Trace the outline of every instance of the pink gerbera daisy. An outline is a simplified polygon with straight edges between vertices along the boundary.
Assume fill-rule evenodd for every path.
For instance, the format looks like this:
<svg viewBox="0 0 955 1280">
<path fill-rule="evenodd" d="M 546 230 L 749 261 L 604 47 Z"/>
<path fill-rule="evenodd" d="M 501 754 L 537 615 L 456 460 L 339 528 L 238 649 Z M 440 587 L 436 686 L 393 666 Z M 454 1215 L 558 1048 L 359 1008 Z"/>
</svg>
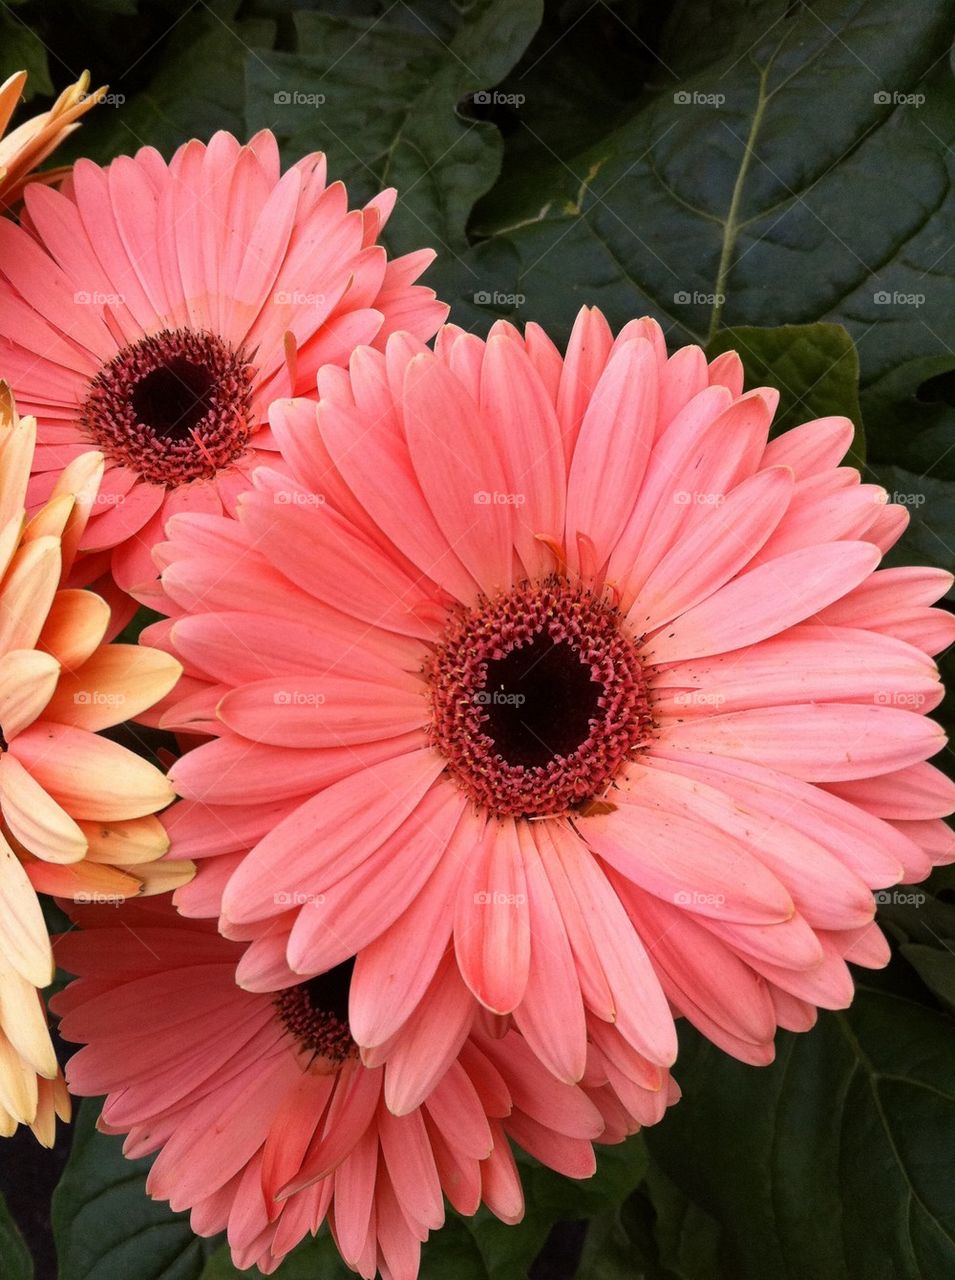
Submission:
<svg viewBox="0 0 955 1280">
<path fill-rule="evenodd" d="M 575 1177 L 589 1176 L 595 1167 L 591 1140 L 618 1141 L 624 1133 L 582 1089 L 553 1081 L 514 1030 L 498 1038 L 476 1029 L 419 1107 L 397 1117 L 384 1105 L 382 1069 L 362 1066 L 349 1028 L 347 1011 L 352 962 L 274 995 L 248 993 L 234 983 L 242 946 L 218 936 L 212 923 L 183 920 L 167 900 L 110 909 L 94 908 L 71 912 L 83 927 L 58 939 L 60 964 L 80 977 L 53 1001 L 66 1039 L 85 1043 L 66 1069 L 70 1088 L 79 1095 L 107 1095 L 99 1128 L 128 1135 L 124 1150 L 131 1158 L 159 1151 L 146 1186 L 152 1196 L 192 1212 L 192 1228 L 204 1237 L 226 1229 L 236 1266 L 273 1272 L 290 1249 L 326 1219 L 345 1261 L 362 1275 L 414 1280 L 422 1241 L 444 1221 L 444 1196 L 463 1214 L 473 1214 L 482 1202 L 505 1223 L 523 1217 L 522 1187 L 507 1136 L 513 1137 L 545 1163 Z"/>
<path fill-rule="evenodd" d="M 155 576 L 150 550 L 172 512 L 231 510 L 255 463 L 273 456 L 274 443 L 266 421 L 270 400 L 312 389 L 320 363 L 344 363 L 357 343 L 381 343 L 397 326 L 429 339 L 447 313 L 431 290 L 412 284 L 434 256 L 427 249 L 390 261 L 376 239 L 395 201 L 395 191 L 385 191 L 361 210 L 350 210 L 342 183 L 326 184 L 325 157 L 311 153 L 282 175 L 273 134 L 262 131 L 245 147 L 227 133 L 181 146 L 168 164 L 149 147 L 104 167 L 80 160 L 62 193 L 37 185 L 27 188 L 22 225 L 0 224 L 0 363 L 24 411 L 36 415 L 40 438 L 29 500 L 44 501 L 66 462 L 93 446 L 107 456 L 106 476 L 82 549 L 103 553 L 85 563 L 86 578 L 108 572 L 124 592 Z"/>
<path fill-rule="evenodd" d="M 708 364 L 699 347 L 668 354 L 656 323 L 635 320 L 614 339 L 599 311 L 582 312 L 564 359 L 539 328 L 496 325 L 487 343 L 449 326 L 432 353 L 404 334 L 320 375 L 321 402 L 279 401 L 270 419 L 289 473 L 260 469 L 235 518 L 187 516 L 173 520 L 162 555 L 169 614 L 150 639 L 173 647 L 188 673 L 165 714 L 168 726 L 215 735 L 174 765 L 171 778 L 186 801 L 171 818 L 181 857 L 218 854 L 207 901 L 228 931 L 261 928 L 292 970 L 308 975 L 360 952 L 351 992 L 352 1028 L 371 1045 L 401 1000 L 416 998 L 451 945 L 464 981 L 485 1009 L 512 1017 L 536 1052 L 567 1080 L 580 1077 L 592 1025 L 609 1026 L 651 1064 L 668 1065 L 675 1055 L 673 1009 L 744 1061 L 769 1062 L 776 1028 L 807 1029 L 818 1007 L 845 1007 L 854 989 L 846 961 L 877 967 L 888 957 L 871 890 L 925 876 L 933 863 L 952 860 L 952 785 L 928 761 L 945 737 L 927 714 L 942 697 L 933 655 L 955 636 L 955 619 L 931 607 L 953 580 L 938 569 L 876 567 L 905 525 L 906 513 L 840 461 L 853 435 L 848 419 L 822 418 L 768 441 L 776 393 L 742 393 L 741 363 L 732 353 Z"/>
</svg>

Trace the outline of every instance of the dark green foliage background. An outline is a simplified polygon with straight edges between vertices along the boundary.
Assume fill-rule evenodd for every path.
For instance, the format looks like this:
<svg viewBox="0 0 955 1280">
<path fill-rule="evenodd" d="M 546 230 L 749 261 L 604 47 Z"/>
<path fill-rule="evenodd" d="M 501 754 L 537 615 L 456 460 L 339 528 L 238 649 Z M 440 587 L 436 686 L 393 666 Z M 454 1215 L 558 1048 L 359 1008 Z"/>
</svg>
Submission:
<svg viewBox="0 0 955 1280">
<path fill-rule="evenodd" d="M 289 161 L 321 148 L 356 202 L 391 184 L 401 197 L 385 238 L 394 253 L 430 244 L 441 254 L 428 279 L 453 308 L 452 320 L 482 334 L 498 316 L 543 322 L 562 343 L 581 304 L 600 304 L 614 328 L 640 313 L 659 318 L 672 345 L 693 341 L 742 351 L 750 384 L 779 385 L 783 424 L 836 411 L 857 423 L 856 459 L 912 508 L 913 522 L 895 558 L 951 567 L 955 556 L 955 97 L 951 57 L 955 3 L 945 0 L 682 0 L 668 5 L 657 0 L 249 0 L 22 0 L 0 7 L 0 75 L 27 65 L 36 109 L 86 67 L 124 101 L 98 108 L 65 150 L 103 160 L 148 143 L 167 154 L 187 137 L 273 128 Z M 859 998 L 849 1012 L 823 1015 L 812 1034 L 780 1036 L 777 1064 L 763 1071 L 740 1066 L 686 1030 L 677 1073 L 686 1097 L 656 1129 L 602 1155 L 596 1179 L 578 1186 L 527 1163 L 527 1221 L 506 1229 L 486 1215 L 451 1223 L 425 1247 L 425 1278 L 579 1280 L 945 1280 L 955 1274 L 955 875 L 940 870 L 912 901 L 888 901 L 880 911 L 897 953 L 885 974 L 861 974 Z M 88 1104 L 72 1132 L 72 1151 L 51 1209 L 60 1280 L 225 1280 L 236 1276 L 222 1242 L 197 1242 L 184 1219 L 145 1199 L 143 1164 L 122 1161 L 119 1142 L 96 1133 Z M 297 1251 L 278 1273 L 287 1280 L 326 1280 L 346 1274 L 326 1237 Z M 0 1275 L 25 1280 L 35 1271 L 12 1217 L 0 1206 Z M 1 1150 L 2 1178 L 20 1205 L 39 1161 L 20 1139 Z M 40 1279 L 55 1275 L 32 1211 L 26 1224 Z"/>
</svg>

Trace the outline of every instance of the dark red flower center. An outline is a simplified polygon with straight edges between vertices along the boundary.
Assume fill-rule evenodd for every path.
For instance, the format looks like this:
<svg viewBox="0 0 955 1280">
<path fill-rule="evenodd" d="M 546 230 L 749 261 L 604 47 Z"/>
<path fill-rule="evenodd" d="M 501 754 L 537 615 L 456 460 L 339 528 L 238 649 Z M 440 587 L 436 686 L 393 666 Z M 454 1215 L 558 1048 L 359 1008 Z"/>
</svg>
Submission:
<svg viewBox="0 0 955 1280">
<path fill-rule="evenodd" d="M 296 1038 L 302 1048 L 334 1067 L 358 1053 L 348 1025 L 348 1002 L 354 959 L 350 959 L 327 972 L 278 993 L 274 1001 L 284 1025 Z"/>
<path fill-rule="evenodd" d="M 652 725 L 646 681 L 635 640 L 626 633 L 619 610 L 600 592 L 555 578 L 543 583 L 529 584 L 455 615 L 429 663 L 433 743 L 446 756 L 452 775 L 474 800 L 494 814 L 531 817 L 566 813 L 601 797 L 626 759 L 646 741 Z"/>
<path fill-rule="evenodd" d="M 245 355 L 209 331 L 161 330 L 121 349 L 91 382 L 79 419 L 93 442 L 116 464 L 128 466 L 153 483 L 175 486 L 200 478 L 209 478 L 243 454 L 252 430 L 251 411 L 254 372 Z"/>
</svg>

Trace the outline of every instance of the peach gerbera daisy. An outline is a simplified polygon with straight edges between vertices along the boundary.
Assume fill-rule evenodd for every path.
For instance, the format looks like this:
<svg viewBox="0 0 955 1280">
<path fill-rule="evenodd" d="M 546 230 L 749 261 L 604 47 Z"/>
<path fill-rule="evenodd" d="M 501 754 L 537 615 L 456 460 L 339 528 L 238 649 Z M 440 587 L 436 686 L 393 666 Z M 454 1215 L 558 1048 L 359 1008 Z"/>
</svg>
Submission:
<svg viewBox="0 0 955 1280">
<path fill-rule="evenodd" d="M 170 786 L 158 768 L 95 732 L 125 720 L 169 692 L 179 673 L 179 664 L 162 652 L 130 645 L 101 645 L 110 615 L 105 603 L 90 592 L 59 588 L 84 528 L 102 469 L 102 457 L 91 453 L 67 466 L 47 504 L 26 524 L 23 508 L 35 438 L 33 419 L 18 419 L 8 387 L 0 382 L 0 989 L 0 1134 L 10 1135 L 20 1122 L 30 1124 L 44 1145 L 52 1145 L 55 1111 L 65 1117 L 68 1111 L 39 993 L 54 977 L 53 955 L 37 894 L 41 891 L 73 898 L 118 900 L 144 891 L 156 892 L 182 883 L 192 871 L 190 863 L 160 862 L 169 842 L 155 813 L 173 798 Z"/>
<path fill-rule="evenodd" d="M 0 225 L 0 359 L 23 410 L 37 416 L 39 441 L 29 502 L 44 501 L 62 468 L 83 450 L 99 449 L 107 459 L 100 503 L 90 522 L 81 549 L 102 553 L 84 565 L 85 581 L 107 570 L 124 592 L 155 576 L 150 550 L 172 512 L 231 510 L 254 465 L 275 455 L 266 418 L 271 399 L 312 389 L 320 363 L 344 363 L 357 343 L 381 343 L 395 327 L 410 328 L 419 338 L 430 338 L 448 311 L 428 289 L 412 284 L 434 256 L 427 249 L 390 261 L 376 239 L 395 201 L 395 191 L 385 191 L 361 210 L 350 210 L 342 183 L 326 184 L 325 158 L 312 153 L 281 175 L 275 136 L 262 131 L 245 147 L 227 133 L 181 146 L 168 164 L 151 147 L 102 168 L 85 159 L 76 163 L 67 189 L 27 188 L 25 226 Z"/>
<path fill-rule="evenodd" d="M 188 921 L 159 899 L 110 911 L 94 907 L 71 912 L 82 927 L 59 939 L 58 957 L 78 979 L 52 1001 L 64 1038 L 85 1044 L 66 1068 L 71 1091 L 84 1096 L 107 1095 L 99 1128 L 128 1135 L 124 1149 L 131 1158 L 158 1151 L 146 1187 L 153 1197 L 191 1211 L 192 1228 L 203 1237 L 226 1230 L 236 1267 L 273 1272 L 288 1251 L 327 1220 L 344 1260 L 363 1276 L 415 1280 L 422 1241 L 444 1221 L 444 1196 L 466 1216 L 483 1204 L 506 1223 L 523 1217 L 522 1188 L 507 1136 L 513 1136 L 545 1163 L 575 1177 L 589 1176 L 595 1168 L 591 1140 L 620 1140 L 584 1090 L 552 1080 L 515 1031 L 498 1038 L 475 1031 L 420 1106 L 398 1117 L 383 1104 L 383 1069 L 362 1066 L 346 1015 L 353 962 L 272 995 L 243 991 L 234 981 L 243 946 L 219 936 L 211 922 Z"/>
<path fill-rule="evenodd" d="M 24 70 L 10 76 L 0 87 L 0 213 L 8 211 L 21 199 L 25 183 L 30 180 L 47 183 L 59 181 L 69 172 L 68 168 L 53 169 L 40 174 L 32 172 L 77 128 L 78 119 L 100 101 L 105 93 L 105 87 L 89 92 L 90 79 L 87 71 L 63 92 L 50 109 L 29 119 L 4 136 L 13 113 L 20 99 L 28 77 Z"/>
<path fill-rule="evenodd" d="M 931 607 L 953 580 L 938 569 L 876 567 L 905 525 L 905 512 L 840 462 L 853 434 L 848 419 L 821 418 L 768 441 L 776 393 L 745 393 L 735 354 L 708 363 L 699 347 L 668 354 L 656 323 L 634 320 L 614 339 L 599 311 L 582 312 L 564 359 L 539 328 L 496 325 L 487 343 L 449 326 L 432 352 L 404 334 L 320 376 L 320 402 L 278 401 L 270 419 L 292 479 L 262 468 L 235 518 L 177 516 L 161 553 L 169 614 L 150 639 L 173 647 L 187 671 L 164 722 L 215 736 L 175 764 L 170 775 L 189 806 L 175 814 L 175 847 L 188 857 L 210 843 L 226 858 L 218 888 L 224 930 L 273 921 L 292 971 L 311 973 L 374 946 L 377 963 L 357 966 L 351 997 L 357 1036 L 389 1018 L 395 990 L 417 989 L 451 943 L 463 980 L 486 1009 L 512 1017 L 537 1053 L 568 1080 L 584 1069 L 589 1018 L 600 1020 L 652 1064 L 669 1065 L 676 1051 L 673 1009 L 744 1061 L 769 1062 L 776 1028 L 807 1029 L 818 1007 L 845 1007 L 854 991 L 846 961 L 881 966 L 888 948 L 874 921 L 873 889 L 918 879 L 952 856 L 952 784 L 927 761 L 945 743 L 942 729 L 926 715 L 942 697 L 933 655 L 955 636 L 955 618 Z M 466 814 L 479 826 L 465 848 L 454 837 Z"/>
</svg>

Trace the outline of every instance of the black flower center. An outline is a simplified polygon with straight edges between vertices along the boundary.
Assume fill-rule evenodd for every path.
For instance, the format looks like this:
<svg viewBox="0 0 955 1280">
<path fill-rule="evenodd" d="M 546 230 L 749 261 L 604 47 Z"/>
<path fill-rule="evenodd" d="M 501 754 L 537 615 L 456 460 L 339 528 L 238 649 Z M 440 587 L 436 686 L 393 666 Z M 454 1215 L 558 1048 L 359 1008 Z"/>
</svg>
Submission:
<svg viewBox="0 0 955 1280">
<path fill-rule="evenodd" d="M 209 414 L 215 381 L 211 370 L 203 365 L 193 363 L 184 358 L 171 358 L 168 363 L 147 373 L 132 389 L 132 406 L 138 422 L 152 431 L 157 437 L 182 441 Z"/>
<path fill-rule="evenodd" d="M 444 637 L 427 663 L 432 707 L 431 739 L 446 757 L 450 774 L 472 799 L 493 814 L 531 817 L 564 814 L 600 797 L 629 757 L 647 740 L 652 725 L 647 684 L 637 647 L 615 605 L 600 592 L 556 578 L 528 584 L 452 616 Z"/>
<path fill-rule="evenodd" d="M 486 694 L 484 731 L 504 761 L 511 765 L 542 768 L 556 756 L 570 756 L 589 737 L 591 720 L 597 716 L 603 685 L 594 678 L 591 668 L 582 661 L 578 650 L 566 641 L 555 642 L 550 634 L 541 632 L 524 646 L 512 649 L 505 657 L 487 661 Z"/>
<path fill-rule="evenodd" d="M 349 959 L 331 970 L 281 992 L 276 996 L 275 1003 L 284 1024 L 303 1048 L 333 1067 L 358 1053 L 348 1025 L 348 1005 L 351 979 L 354 967 L 354 959 Z"/>
<path fill-rule="evenodd" d="M 251 418 L 254 371 L 245 356 L 212 332 L 178 329 L 151 334 L 122 349 L 92 380 L 78 416 L 92 442 L 115 464 L 130 467 L 148 481 L 175 487 L 196 479 L 208 479 L 243 455 L 254 424 Z"/>
</svg>

